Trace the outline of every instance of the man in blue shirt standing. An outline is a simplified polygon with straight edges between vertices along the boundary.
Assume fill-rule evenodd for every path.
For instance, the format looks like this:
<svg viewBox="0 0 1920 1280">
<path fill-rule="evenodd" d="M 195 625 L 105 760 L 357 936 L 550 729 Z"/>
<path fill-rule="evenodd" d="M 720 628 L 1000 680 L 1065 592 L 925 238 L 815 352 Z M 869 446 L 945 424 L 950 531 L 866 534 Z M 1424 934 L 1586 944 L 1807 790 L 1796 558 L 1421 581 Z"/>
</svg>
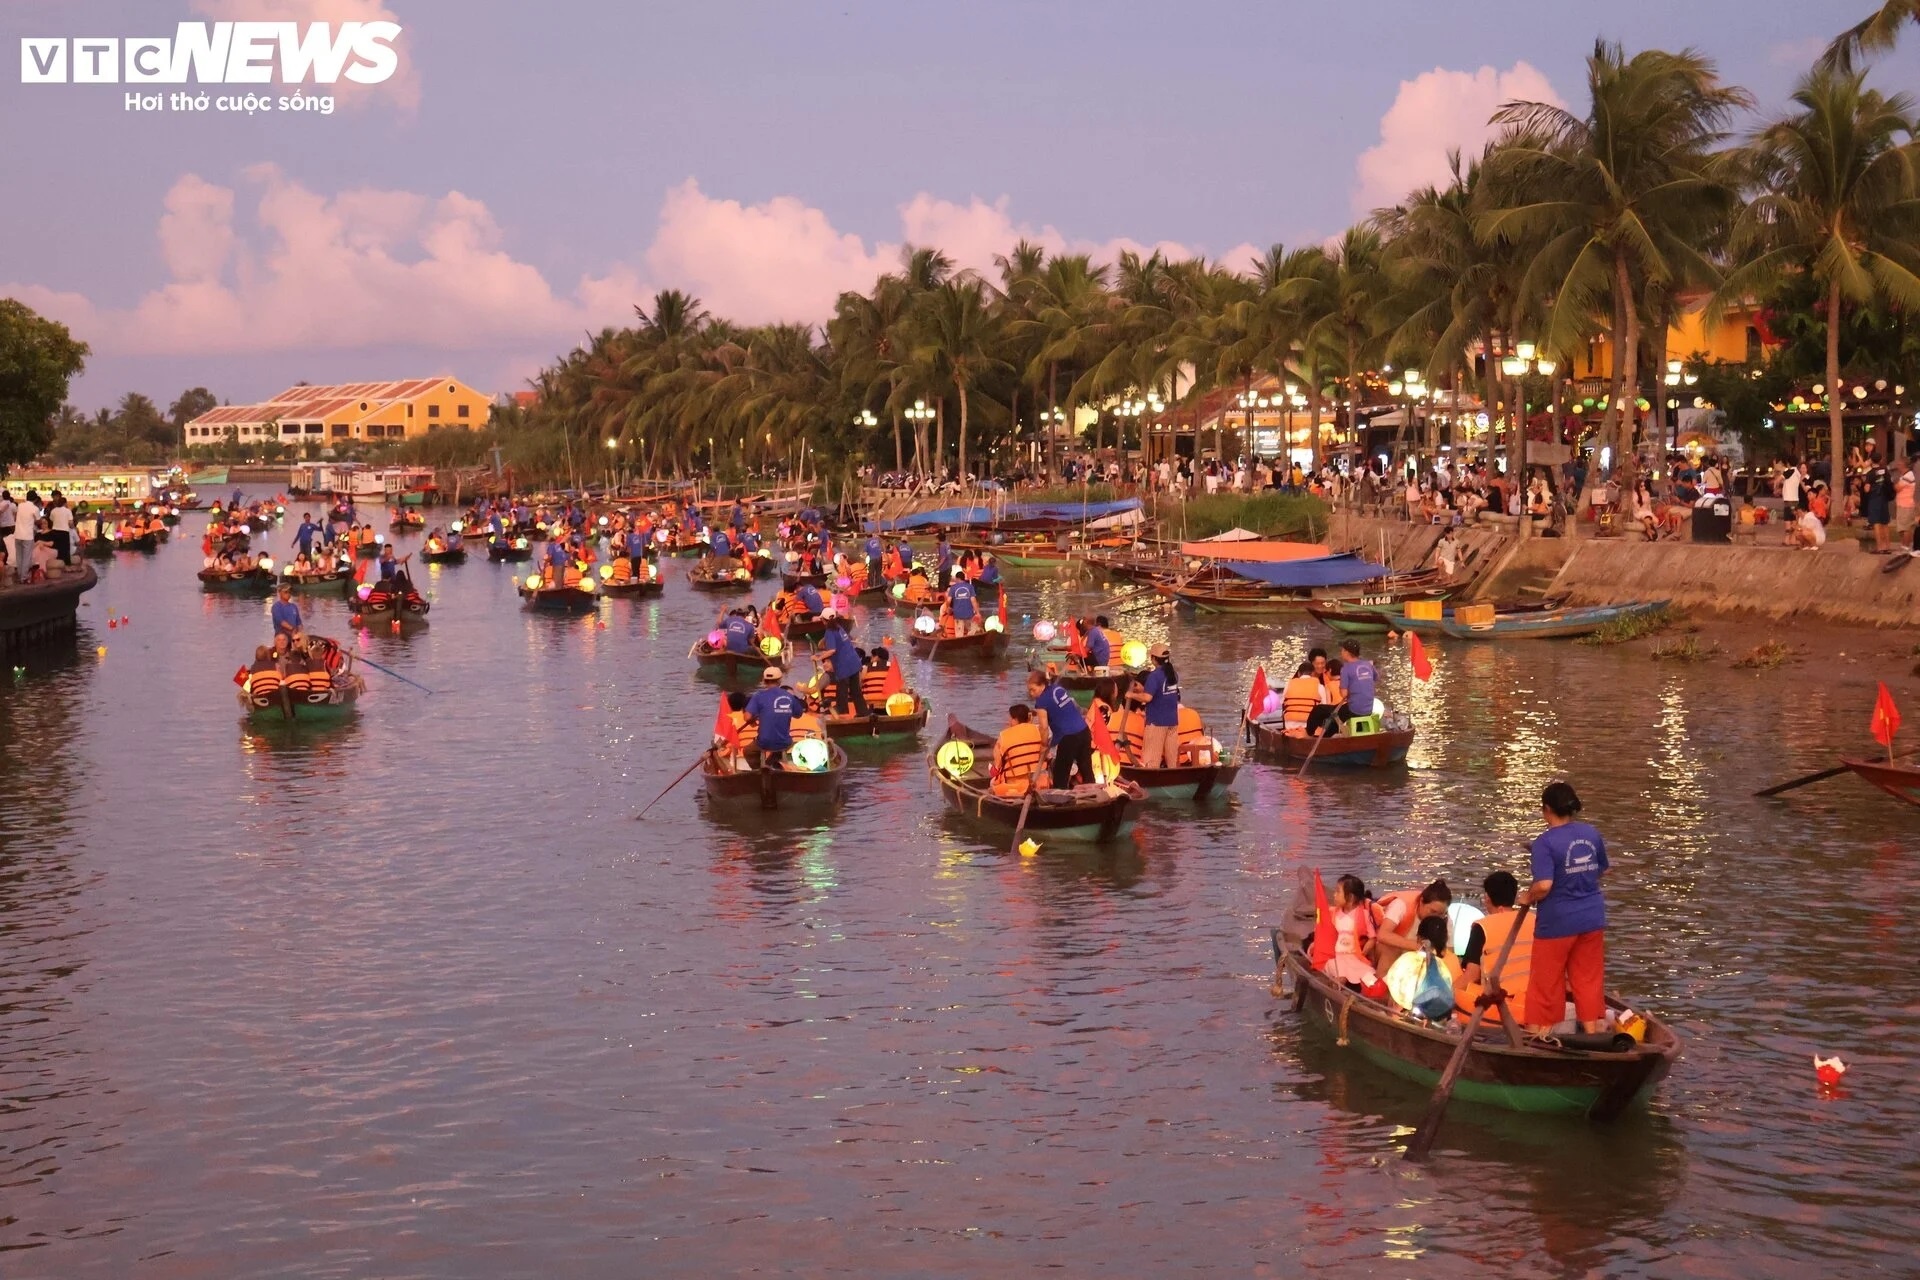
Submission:
<svg viewBox="0 0 1920 1280">
<path fill-rule="evenodd" d="M 795 591 L 795 596 L 802 604 L 810 617 L 822 614 L 825 609 L 825 603 L 818 589 L 812 583 L 804 583 Z"/>
<path fill-rule="evenodd" d="M 294 542 L 299 554 L 310 557 L 314 539 L 321 531 L 313 521 L 311 513 L 306 513 L 296 531 Z"/>
<path fill-rule="evenodd" d="M 791 721 L 801 710 L 798 696 L 781 684 L 784 674 L 779 667 L 770 666 L 763 672 L 761 688 L 748 700 L 745 710 L 747 723 L 756 727 L 756 744 L 761 754 L 760 768 L 772 769 L 781 767 L 785 751 L 793 745 Z"/>
<path fill-rule="evenodd" d="M 978 631 L 981 625 L 973 586 L 963 577 L 955 577 L 947 589 L 948 607 L 954 623 L 954 635 L 959 636 L 969 635 Z"/>
<path fill-rule="evenodd" d="M 1076 770 L 1082 783 L 1094 782 L 1090 728 L 1070 693 L 1056 681 L 1049 681 L 1043 672 L 1036 670 L 1028 674 L 1027 690 L 1035 708 L 1040 714 L 1041 727 L 1051 738 L 1054 754 L 1051 775 L 1052 786 L 1057 789 L 1070 788 Z"/>
<path fill-rule="evenodd" d="M 943 530 L 937 537 L 935 550 L 936 556 L 937 586 L 944 591 L 951 578 L 954 560 L 952 552 Z"/>
<path fill-rule="evenodd" d="M 726 531 L 720 528 L 715 528 L 711 534 L 710 543 L 712 555 L 717 558 L 724 559 L 731 554 L 732 546 Z"/>
<path fill-rule="evenodd" d="M 1595 827 L 1577 818 L 1583 806 L 1573 788 L 1564 781 L 1554 781 L 1543 791 L 1542 816 L 1548 827 L 1530 846 L 1532 882 L 1520 899 L 1537 905 L 1524 1022 L 1530 1034 L 1547 1036 L 1564 1015 L 1566 995 L 1570 990 L 1582 1032 L 1605 1032 L 1604 970 L 1606 909 L 1600 881 L 1610 865 L 1603 839 Z"/>
<path fill-rule="evenodd" d="M 290 586 L 284 582 L 279 585 L 277 599 L 269 611 L 275 637 L 285 635 L 290 643 L 299 639 L 303 629 L 303 621 L 299 607 L 292 599 Z"/>
<path fill-rule="evenodd" d="M 1170 659 L 1169 646 L 1159 642 L 1150 649 L 1151 669 L 1141 682 L 1141 694 L 1130 700 L 1145 703 L 1145 729 L 1141 765 L 1148 768 L 1173 768 L 1178 766 L 1179 739 L 1178 724 L 1181 695 L 1178 675 Z"/>
<path fill-rule="evenodd" d="M 564 538 L 550 538 L 546 552 L 548 579 L 548 586 L 562 586 L 565 581 L 565 572 L 568 561 L 568 550 Z"/>
<path fill-rule="evenodd" d="M 828 671 L 834 687 L 834 714 L 844 716 L 851 710 L 861 716 L 871 715 L 860 686 L 862 656 L 846 627 L 846 620 L 838 616 L 834 610 L 828 608 L 823 616 L 828 620 L 822 643 L 823 649 L 829 660 Z"/>
<path fill-rule="evenodd" d="M 1100 615 L 1095 617 L 1091 626 L 1086 630 L 1085 641 L 1086 661 L 1089 667 L 1097 669 L 1109 667 L 1111 659 L 1111 643 L 1104 629 L 1110 625 L 1106 616 Z"/>
<path fill-rule="evenodd" d="M 867 585 L 873 587 L 883 582 L 884 578 L 882 542 L 876 533 L 867 537 L 863 548 L 868 570 Z"/>
</svg>

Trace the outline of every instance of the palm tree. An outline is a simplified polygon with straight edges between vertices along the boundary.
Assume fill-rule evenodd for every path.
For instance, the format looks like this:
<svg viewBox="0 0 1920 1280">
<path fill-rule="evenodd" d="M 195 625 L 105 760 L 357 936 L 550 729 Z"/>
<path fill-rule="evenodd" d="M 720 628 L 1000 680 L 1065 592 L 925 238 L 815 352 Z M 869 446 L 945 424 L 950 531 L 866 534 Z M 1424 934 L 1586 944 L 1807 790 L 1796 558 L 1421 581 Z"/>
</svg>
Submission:
<svg viewBox="0 0 1920 1280">
<path fill-rule="evenodd" d="M 944 283 L 927 297 L 919 318 L 916 361 L 934 375 L 950 383 L 956 393 L 959 413 L 957 436 L 957 474 L 966 483 L 970 395 L 986 377 L 1012 367 L 998 353 L 1001 331 L 989 303 L 987 286 L 977 278 L 965 273 Z"/>
<path fill-rule="evenodd" d="M 1850 70 L 1862 56 L 1892 50 L 1902 33 L 1910 24 L 1920 24 L 1920 0 L 1885 0 L 1881 7 L 1857 24 L 1840 35 L 1823 55 L 1820 66 L 1837 71 Z"/>
<path fill-rule="evenodd" d="M 1799 110 L 1758 130 L 1739 157 L 1754 194 L 1735 227 L 1735 257 L 1748 259 L 1726 279 L 1720 294 L 1730 302 L 1792 273 L 1808 271 L 1824 291 L 1826 315 L 1826 393 L 1829 412 L 1830 483 L 1838 500 L 1845 475 L 1840 336 L 1846 307 L 1884 299 L 1907 311 L 1920 310 L 1920 147 L 1914 101 L 1904 93 L 1888 97 L 1864 87 L 1864 74 L 1819 67 L 1802 81 L 1791 98 Z"/>
<path fill-rule="evenodd" d="M 1095 265 L 1087 255 L 1058 255 L 1049 260 L 1036 289 L 1035 313 L 1031 321 L 1040 346 L 1028 373 L 1036 378 L 1045 372 L 1049 419 L 1060 405 L 1059 376 L 1063 369 L 1070 372 L 1063 418 L 1071 431 L 1079 402 L 1074 391 L 1080 370 L 1094 363 L 1111 340 L 1115 305 L 1109 289 L 1110 270 L 1104 265 Z M 1056 434 L 1049 429 L 1049 470 L 1057 475 Z"/>
<path fill-rule="evenodd" d="M 1375 364 L 1385 336 L 1380 320 L 1381 310 L 1387 302 L 1392 287 L 1383 266 L 1383 244 L 1379 231 L 1367 226 L 1350 227 L 1327 257 L 1328 267 L 1296 288 L 1309 322 L 1305 342 L 1319 345 L 1339 356 L 1339 367 L 1346 386 L 1349 433 L 1357 437 L 1359 410 L 1366 372 Z M 1313 463 L 1318 464 L 1317 421 L 1313 445 Z"/>
<path fill-rule="evenodd" d="M 1592 316 L 1611 308 L 1615 393 L 1610 399 L 1603 432 L 1619 427 L 1617 458 L 1632 468 L 1645 287 L 1664 288 L 1685 272 L 1711 276 L 1712 266 L 1683 230 L 1695 224 L 1702 204 L 1730 205 L 1733 193 L 1715 177 L 1710 157 L 1731 115 L 1752 105 L 1746 91 L 1720 83 L 1712 62 L 1694 52 L 1643 51 L 1628 59 L 1619 45 L 1600 40 L 1588 60 L 1588 109 L 1583 116 L 1546 102 L 1507 102 L 1492 119 L 1505 130 L 1487 159 L 1488 208 L 1475 219 L 1479 235 L 1534 247 L 1519 292 L 1548 301 L 1543 339 L 1548 350 L 1571 351 Z"/>
</svg>

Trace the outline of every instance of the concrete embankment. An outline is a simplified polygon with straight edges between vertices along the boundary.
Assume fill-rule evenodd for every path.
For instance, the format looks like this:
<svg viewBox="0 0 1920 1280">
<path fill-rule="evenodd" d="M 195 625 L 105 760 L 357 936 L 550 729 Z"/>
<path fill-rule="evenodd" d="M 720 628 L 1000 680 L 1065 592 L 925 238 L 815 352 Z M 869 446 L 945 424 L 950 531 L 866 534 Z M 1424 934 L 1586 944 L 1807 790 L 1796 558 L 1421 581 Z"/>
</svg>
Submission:
<svg viewBox="0 0 1920 1280">
<path fill-rule="evenodd" d="M 1574 603 L 1614 603 L 1637 599 L 1670 599 L 1677 607 L 1779 619 L 1794 616 L 1857 624 L 1907 626 L 1920 619 L 1920 569 L 1908 567 L 1884 574 L 1889 559 L 1859 551 L 1851 541 L 1810 552 L 1781 547 L 1670 543 L 1647 544 L 1618 539 L 1581 539 L 1536 554 L 1564 557 L 1548 591 L 1567 594 Z"/>
</svg>

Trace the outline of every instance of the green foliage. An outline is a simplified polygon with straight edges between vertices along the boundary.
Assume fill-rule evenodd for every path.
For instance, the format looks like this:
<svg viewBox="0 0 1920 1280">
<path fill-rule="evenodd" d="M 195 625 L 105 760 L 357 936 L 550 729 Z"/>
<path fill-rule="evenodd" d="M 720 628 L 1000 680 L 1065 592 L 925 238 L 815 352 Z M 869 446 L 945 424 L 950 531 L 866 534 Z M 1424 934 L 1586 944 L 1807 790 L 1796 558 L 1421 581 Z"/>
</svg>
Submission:
<svg viewBox="0 0 1920 1280">
<path fill-rule="evenodd" d="M 86 343 L 74 340 L 65 325 L 43 318 L 15 299 L 0 298 L 0 472 L 37 457 L 52 440 L 54 419 L 63 406 L 71 379 L 82 371 L 90 351 Z"/>
<path fill-rule="evenodd" d="M 1675 610 L 1663 609 L 1650 612 L 1625 615 L 1606 624 L 1590 635 L 1581 638 L 1580 643 L 1597 646 L 1613 646 L 1628 643 L 1663 631 L 1681 622 L 1681 617 Z"/>
<path fill-rule="evenodd" d="M 1163 509 L 1163 519 L 1169 521 L 1184 517 L 1184 536 L 1192 540 L 1207 537 L 1238 527 L 1275 539 L 1323 541 L 1329 530 L 1329 510 L 1324 502 L 1309 495 L 1271 493 L 1255 495 L 1222 494 L 1190 498 L 1177 515 Z"/>
</svg>

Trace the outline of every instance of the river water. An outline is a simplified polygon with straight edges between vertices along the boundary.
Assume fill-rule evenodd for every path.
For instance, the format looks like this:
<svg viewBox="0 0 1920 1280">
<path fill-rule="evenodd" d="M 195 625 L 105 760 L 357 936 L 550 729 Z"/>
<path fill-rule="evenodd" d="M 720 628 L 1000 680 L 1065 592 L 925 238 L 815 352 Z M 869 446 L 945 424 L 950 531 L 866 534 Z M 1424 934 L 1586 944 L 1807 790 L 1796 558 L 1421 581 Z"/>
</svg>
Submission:
<svg viewBox="0 0 1920 1280">
<path fill-rule="evenodd" d="M 987 1275 L 1847 1276 L 1916 1274 L 1920 1046 L 1913 811 L 1847 777 L 1762 802 L 1751 791 L 1862 746 L 1878 659 L 1759 674 L 1566 643 L 1436 646 L 1430 685 L 1385 661 L 1384 696 L 1414 712 L 1421 735 L 1405 772 L 1245 770 L 1228 806 L 1150 808 L 1122 844 L 1008 856 L 1002 838 L 945 816 L 915 754 L 856 756 L 856 795 L 830 824 L 796 828 L 707 809 L 693 780 L 632 821 L 705 743 L 717 697 L 685 656 L 714 606 L 675 577 L 659 601 L 604 603 L 597 621 L 525 615 L 506 567 L 475 561 L 422 574 L 435 611 L 419 635 L 358 635 L 359 653 L 436 691 L 431 696 L 377 672 L 355 724 L 252 732 L 238 718 L 230 675 L 267 629 L 266 604 L 198 593 L 198 515 L 155 557 L 121 556 L 85 601 L 80 639 L 0 688 L 0 1274 L 29 1276 Z M 1522 867 L 1542 785 L 1571 778 L 1613 848 L 1609 983 L 1678 1029 L 1686 1054 L 1650 1109 L 1608 1129 L 1456 1105 L 1427 1166 L 1397 1158 L 1426 1094 L 1350 1057 L 1268 995 L 1267 942 L 1301 866 L 1356 872 L 1380 890 Z M 1257 662 L 1274 672 L 1330 638 L 1306 620 L 1268 625 L 1144 613 L 1120 620 L 1131 635 L 1172 640 L 1190 704 L 1230 727 Z M 908 665 L 941 716 L 997 727 L 1020 671 Z M 1011 593 L 1016 615 L 1055 616 L 1100 588 L 1042 582 Z M 1852 1069 L 1837 1096 L 1815 1088 L 1811 1055 L 1839 1053 Z M 309 604 L 316 630 L 352 636 L 343 603 Z M 863 614 L 862 641 L 898 622 Z"/>
</svg>

